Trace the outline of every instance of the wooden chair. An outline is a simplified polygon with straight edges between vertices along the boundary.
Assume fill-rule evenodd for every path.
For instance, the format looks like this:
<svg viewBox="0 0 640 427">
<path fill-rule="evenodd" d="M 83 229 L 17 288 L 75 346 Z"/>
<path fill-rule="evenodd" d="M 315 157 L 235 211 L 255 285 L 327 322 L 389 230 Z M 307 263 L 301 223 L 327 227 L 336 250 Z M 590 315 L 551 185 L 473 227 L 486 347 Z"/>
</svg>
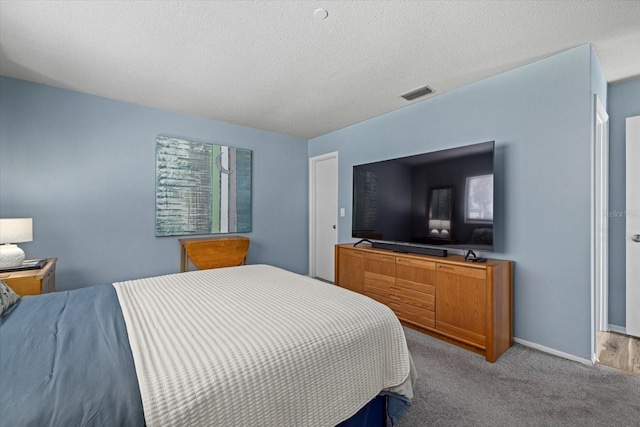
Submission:
<svg viewBox="0 0 640 427">
<path fill-rule="evenodd" d="M 246 264 L 246 257 L 251 239 L 239 236 L 231 236 L 229 237 L 184 238 L 178 239 L 181 245 L 181 273 L 189 270 L 189 261 L 200 270 L 242 265 Z"/>
</svg>

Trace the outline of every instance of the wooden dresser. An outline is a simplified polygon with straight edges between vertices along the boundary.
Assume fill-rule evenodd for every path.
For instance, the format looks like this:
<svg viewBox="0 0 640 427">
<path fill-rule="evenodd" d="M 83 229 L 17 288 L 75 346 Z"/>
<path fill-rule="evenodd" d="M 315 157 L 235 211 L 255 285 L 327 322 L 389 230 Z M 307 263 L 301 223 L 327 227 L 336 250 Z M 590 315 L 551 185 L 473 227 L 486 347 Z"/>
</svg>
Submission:
<svg viewBox="0 0 640 427">
<path fill-rule="evenodd" d="M 512 261 L 490 260 L 484 263 L 465 262 L 462 256 L 435 257 L 423 255 L 400 253 L 364 246 L 354 247 L 351 243 L 335 246 L 336 271 L 335 278 L 337 285 L 366 295 L 388 306 L 393 310 L 404 325 L 484 355 L 487 361 L 493 362 L 513 344 L 512 311 Z"/>
<path fill-rule="evenodd" d="M 55 271 L 57 258 L 49 258 L 46 263 L 41 269 L 16 271 L 9 273 L 0 273 L 0 279 L 6 283 L 20 296 L 33 295 L 37 295 L 55 291 Z"/>
</svg>

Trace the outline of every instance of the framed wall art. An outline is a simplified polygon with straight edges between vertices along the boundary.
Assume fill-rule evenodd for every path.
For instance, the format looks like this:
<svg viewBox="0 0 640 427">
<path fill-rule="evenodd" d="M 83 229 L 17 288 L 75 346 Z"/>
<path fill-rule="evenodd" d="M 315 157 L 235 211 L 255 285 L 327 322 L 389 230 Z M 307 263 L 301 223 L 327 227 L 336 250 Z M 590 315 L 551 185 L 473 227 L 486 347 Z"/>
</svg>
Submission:
<svg viewBox="0 0 640 427">
<path fill-rule="evenodd" d="M 251 232 L 251 202 L 252 150 L 164 136 L 157 136 L 156 141 L 156 236 L 170 236 Z"/>
</svg>

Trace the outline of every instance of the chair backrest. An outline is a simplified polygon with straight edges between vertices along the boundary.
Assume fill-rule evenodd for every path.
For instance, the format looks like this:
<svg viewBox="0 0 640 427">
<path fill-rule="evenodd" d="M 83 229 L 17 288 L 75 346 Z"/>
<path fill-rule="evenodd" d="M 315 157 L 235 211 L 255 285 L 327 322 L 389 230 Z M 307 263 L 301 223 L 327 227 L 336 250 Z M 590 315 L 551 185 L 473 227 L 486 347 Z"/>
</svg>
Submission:
<svg viewBox="0 0 640 427">
<path fill-rule="evenodd" d="M 202 239 L 186 240 L 181 241 L 186 251 L 188 259 L 200 270 L 243 265 L 246 261 L 246 256 L 249 248 L 250 238 L 234 236 L 236 237 L 219 237 L 207 239 Z"/>
</svg>

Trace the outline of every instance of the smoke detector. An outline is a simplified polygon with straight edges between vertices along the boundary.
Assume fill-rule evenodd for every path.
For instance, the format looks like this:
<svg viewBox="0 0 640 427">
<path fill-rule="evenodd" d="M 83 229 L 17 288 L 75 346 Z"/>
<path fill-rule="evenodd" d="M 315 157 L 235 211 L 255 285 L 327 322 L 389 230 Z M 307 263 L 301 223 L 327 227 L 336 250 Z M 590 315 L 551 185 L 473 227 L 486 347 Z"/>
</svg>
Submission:
<svg viewBox="0 0 640 427">
<path fill-rule="evenodd" d="M 315 10 L 314 15 L 317 20 L 322 20 L 327 18 L 328 16 L 328 11 L 324 9 L 320 8 Z"/>
</svg>

